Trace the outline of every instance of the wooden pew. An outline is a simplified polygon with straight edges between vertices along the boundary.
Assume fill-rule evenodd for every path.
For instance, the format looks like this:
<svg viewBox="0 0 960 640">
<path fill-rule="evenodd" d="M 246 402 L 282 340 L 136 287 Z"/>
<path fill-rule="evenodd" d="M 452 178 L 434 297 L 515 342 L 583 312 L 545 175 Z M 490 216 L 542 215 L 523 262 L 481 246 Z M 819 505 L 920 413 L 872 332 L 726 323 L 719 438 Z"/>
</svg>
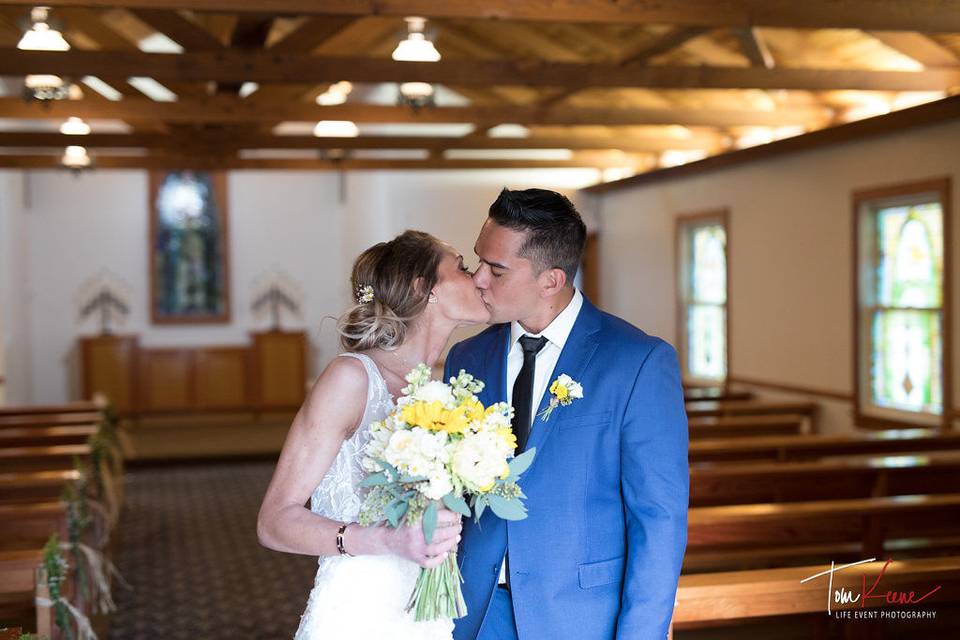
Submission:
<svg viewBox="0 0 960 640">
<path fill-rule="evenodd" d="M 81 445 L 65 445 L 14 447 L 0 448 L 0 469 L 7 471 L 48 470 L 73 469 L 75 458 L 83 458 L 90 455 L 91 449 L 89 445 L 83 444 Z"/>
<path fill-rule="evenodd" d="M 0 417 L 0 431 L 12 428 L 24 428 L 98 424 L 104 416 L 99 412 L 72 412 L 70 413 L 26 414 Z"/>
<path fill-rule="evenodd" d="M 35 577 L 36 569 L 42 560 L 42 552 L 38 549 L 24 550 L 0 551 L 0 612 L 0 624 L 10 624 L 27 628 L 34 628 L 36 615 L 34 603 Z M 18 634 L 14 640 L 20 639 Z"/>
<path fill-rule="evenodd" d="M 70 444 L 86 444 L 92 435 L 97 433 L 99 427 L 94 424 L 82 424 L 80 425 L 36 427 L 25 427 L 0 429 L 0 448 L 35 446 L 44 446 Z"/>
<path fill-rule="evenodd" d="M 680 577 L 673 620 L 673 630 L 680 630 L 773 616 L 785 616 L 808 613 L 826 615 L 828 575 L 801 583 L 806 578 L 829 569 L 828 563 L 801 567 L 685 575 Z M 957 602 L 960 598 L 960 556 L 923 559 L 895 560 L 887 566 L 881 561 L 860 565 L 835 573 L 833 589 L 844 587 L 860 593 L 864 577 L 868 586 L 882 576 L 874 595 L 890 591 L 916 592 L 918 597 L 939 585 L 941 589 L 930 598 L 930 607 Z M 865 604 L 869 608 L 884 606 L 883 599 L 871 599 Z"/>
<path fill-rule="evenodd" d="M 690 462 L 760 459 L 782 461 L 810 460 L 830 456 L 889 453 L 894 454 L 918 451 L 960 450 L 960 431 L 942 432 L 926 429 L 896 429 L 839 435 L 799 435 L 701 440 L 690 443 L 689 454 Z"/>
<path fill-rule="evenodd" d="M 19 502 L 34 502 L 58 499 L 63 495 L 64 489 L 67 485 L 80 479 L 80 472 L 74 469 L 51 470 L 29 471 L 0 473 L 0 503 Z"/>
<path fill-rule="evenodd" d="M 688 418 L 689 434 L 691 440 L 699 440 L 711 438 L 738 438 L 759 436 L 796 435 L 803 433 L 806 417 L 798 414 L 773 414 L 769 415 L 721 416 L 708 416 Z"/>
<path fill-rule="evenodd" d="M 58 500 L 32 503 L 10 503 L 0 504 L 0 550 L 19 550 L 40 549 L 52 533 L 57 533 L 61 539 L 68 539 L 66 503 Z"/>
<path fill-rule="evenodd" d="M 684 572 L 781 566 L 824 558 L 840 561 L 853 557 L 860 558 L 879 556 L 895 550 L 899 558 L 905 553 L 926 553 L 956 549 L 958 543 L 956 523 L 960 522 L 960 494 L 889 496 L 774 504 L 757 504 L 690 508 L 688 515 L 688 540 Z"/>
<path fill-rule="evenodd" d="M 799 414 L 812 419 L 815 415 L 817 404 L 810 402 L 782 402 L 747 400 L 727 401 L 705 400 L 686 402 L 686 409 L 688 417 L 715 416 L 734 416 L 782 414 L 786 413 Z"/>
<path fill-rule="evenodd" d="M 689 402 L 705 400 L 715 400 L 722 401 L 735 400 L 739 401 L 750 400 L 754 397 L 750 391 L 736 391 L 722 387 L 693 387 L 684 389 L 684 395 L 685 401 Z"/>
<path fill-rule="evenodd" d="M 30 405 L 8 406 L 0 406 L 0 420 L 10 417 L 52 414 L 81 413 L 101 412 L 104 408 L 104 403 L 101 401 L 77 401 L 68 403 L 53 405 Z"/>
<path fill-rule="evenodd" d="M 727 504 L 740 504 L 868 497 L 873 496 L 960 492 L 960 452 L 937 452 L 900 456 L 855 456 L 800 462 L 697 463 L 690 467 L 690 505 L 694 507 Z"/>
</svg>

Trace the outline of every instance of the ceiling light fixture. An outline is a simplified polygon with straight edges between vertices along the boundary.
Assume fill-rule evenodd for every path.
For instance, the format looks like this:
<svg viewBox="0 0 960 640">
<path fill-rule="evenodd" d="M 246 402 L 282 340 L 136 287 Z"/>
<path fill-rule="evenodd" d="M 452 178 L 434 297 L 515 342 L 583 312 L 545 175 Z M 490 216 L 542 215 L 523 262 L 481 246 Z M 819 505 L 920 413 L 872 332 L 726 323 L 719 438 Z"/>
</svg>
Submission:
<svg viewBox="0 0 960 640">
<path fill-rule="evenodd" d="M 313 131 L 313 135 L 317 137 L 356 137 L 360 134 L 358 128 L 354 122 L 342 120 L 322 120 L 317 123 Z"/>
<path fill-rule="evenodd" d="M 17 45 L 17 49 L 33 51 L 68 51 L 70 47 L 69 43 L 64 39 L 60 30 L 51 26 L 49 16 L 50 8 L 45 6 L 39 6 L 32 9 L 30 17 L 30 27 L 26 30 Z M 51 74 L 35 74 L 25 76 L 24 89 L 26 99 L 49 100 L 61 100 L 67 98 L 70 90 L 70 85 L 58 76 Z"/>
<path fill-rule="evenodd" d="M 339 105 L 345 103 L 348 95 L 352 91 L 353 85 L 348 81 L 341 81 L 332 85 L 323 93 L 317 96 L 316 103 L 322 106 L 328 106 Z"/>
<path fill-rule="evenodd" d="M 400 42 L 392 54 L 392 60 L 404 62 L 437 62 L 442 58 L 432 41 L 425 36 L 426 19 L 422 17 L 408 17 L 404 19 L 407 24 L 408 33 L 406 38 Z M 407 104 L 416 109 L 425 106 L 434 104 L 434 89 L 431 84 L 423 82 L 407 82 L 400 84 L 398 100 L 399 104 Z"/>
<path fill-rule="evenodd" d="M 62 165 L 74 172 L 77 173 L 91 166 L 91 159 L 85 147 L 77 145 L 71 145 L 66 147 L 65 151 L 61 159 Z"/>
<path fill-rule="evenodd" d="M 52 27 L 49 22 L 50 7 L 40 6 L 32 8 L 30 19 L 31 26 L 23 35 L 16 48 L 23 50 L 46 51 L 66 51 L 71 48 L 60 31 Z"/>
<path fill-rule="evenodd" d="M 90 126 L 80 118 L 71 116 L 60 127 L 60 133 L 66 135 L 88 135 L 90 132 Z"/>
</svg>

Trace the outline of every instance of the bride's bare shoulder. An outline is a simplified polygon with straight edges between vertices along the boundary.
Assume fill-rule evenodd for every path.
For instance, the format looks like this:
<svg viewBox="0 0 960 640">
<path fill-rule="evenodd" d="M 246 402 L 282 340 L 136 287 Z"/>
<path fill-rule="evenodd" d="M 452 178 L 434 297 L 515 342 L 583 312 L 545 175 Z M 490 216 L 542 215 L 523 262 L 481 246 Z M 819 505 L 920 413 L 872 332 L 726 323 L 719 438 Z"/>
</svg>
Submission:
<svg viewBox="0 0 960 640">
<path fill-rule="evenodd" d="M 313 386 L 313 392 L 320 390 L 324 393 L 334 392 L 352 395 L 361 391 L 365 392 L 368 383 L 366 370 L 363 364 L 358 358 L 339 356 L 333 358 L 327 365 Z"/>
</svg>

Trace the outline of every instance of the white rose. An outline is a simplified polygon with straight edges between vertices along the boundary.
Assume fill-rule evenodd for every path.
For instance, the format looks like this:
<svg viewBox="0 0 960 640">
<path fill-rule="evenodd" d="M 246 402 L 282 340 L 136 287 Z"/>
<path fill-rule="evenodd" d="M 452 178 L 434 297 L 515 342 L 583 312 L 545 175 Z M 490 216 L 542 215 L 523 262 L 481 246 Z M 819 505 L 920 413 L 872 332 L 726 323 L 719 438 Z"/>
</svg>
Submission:
<svg viewBox="0 0 960 640">
<path fill-rule="evenodd" d="M 412 446 L 414 439 L 413 434 L 409 431 L 397 431 L 392 434 L 384 453 L 384 457 L 388 463 L 396 467 L 407 462 L 412 452 Z"/>
<path fill-rule="evenodd" d="M 448 385 L 440 381 L 433 380 L 426 383 L 415 392 L 412 397 L 416 400 L 428 402 L 438 401 L 445 406 L 453 402 L 453 395 Z"/>
<path fill-rule="evenodd" d="M 450 477 L 446 470 L 442 466 L 429 475 L 429 482 L 419 484 L 418 489 L 428 498 L 432 500 L 438 500 L 452 491 L 453 487 Z"/>
<path fill-rule="evenodd" d="M 456 447 L 451 460 L 452 469 L 469 487 L 476 488 L 488 486 L 503 472 L 507 452 L 502 439 L 494 432 L 481 432 L 466 436 Z"/>
</svg>

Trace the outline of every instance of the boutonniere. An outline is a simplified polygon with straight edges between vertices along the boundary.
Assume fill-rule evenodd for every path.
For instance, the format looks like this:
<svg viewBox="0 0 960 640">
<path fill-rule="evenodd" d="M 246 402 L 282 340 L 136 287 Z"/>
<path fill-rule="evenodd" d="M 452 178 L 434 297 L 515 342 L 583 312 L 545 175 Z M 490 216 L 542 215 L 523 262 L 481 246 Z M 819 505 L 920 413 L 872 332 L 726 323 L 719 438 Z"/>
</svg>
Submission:
<svg viewBox="0 0 960 640">
<path fill-rule="evenodd" d="M 576 382 L 569 376 L 565 374 L 561 374 L 558 378 L 553 381 L 549 387 L 549 391 L 551 395 L 548 406 L 538 414 L 544 421 L 547 421 L 554 409 L 558 406 L 566 406 L 571 404 L 574 400 L 583 398 L 583 389 L 580 383 Z"/>
</svg>

